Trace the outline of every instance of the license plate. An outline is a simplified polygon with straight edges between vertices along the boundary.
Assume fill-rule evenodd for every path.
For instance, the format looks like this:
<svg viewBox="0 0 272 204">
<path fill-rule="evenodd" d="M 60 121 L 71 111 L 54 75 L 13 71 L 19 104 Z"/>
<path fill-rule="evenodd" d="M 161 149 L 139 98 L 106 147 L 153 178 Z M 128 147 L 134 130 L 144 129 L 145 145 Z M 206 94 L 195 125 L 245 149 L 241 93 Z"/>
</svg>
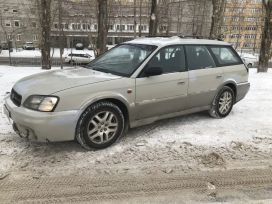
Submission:
<svg viewBox="0 0 272 204">
<path fill-rule="evenodd" d="M 11 118 L 11 114 L 9 110 L 7 108 L 5 104 L 3 107 L 3 112 L 6 116 L 9 122 L 9 123 L 13 123 L 13 120 Z"/>
</svg>

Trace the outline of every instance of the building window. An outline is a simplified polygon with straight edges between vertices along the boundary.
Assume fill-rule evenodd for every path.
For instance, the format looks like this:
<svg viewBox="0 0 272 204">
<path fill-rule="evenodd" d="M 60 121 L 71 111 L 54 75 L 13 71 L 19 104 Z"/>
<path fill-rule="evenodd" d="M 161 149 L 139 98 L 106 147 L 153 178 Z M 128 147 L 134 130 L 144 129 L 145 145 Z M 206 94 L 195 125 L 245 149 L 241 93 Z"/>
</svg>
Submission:
<svg viewBox="0 0 272 204">
<path fill-rule="evenodd" d="M 256 45 L 253 43 L 244 43 L 243 47 L 248 48 L 252 48 Z"/>
<path fill-rule="evenodd" d="M 8 33 L 7 38 L 8 40 L 12 40 L 12 36 L 9 34 Z"/>
<path fill-rule="evenodd" d="M 240 34 L 232 34 L 231 33 L 230 38 L 242 38 L 242 35 Z"/>
<path fill-rule="evenodd" d="M 79 22 L 77 25 L 77 30 L 80 30 L 81 28 L 81 24 Z"/>
<path fill-rule="evenodd" d="M 20 27 L 20 22 L 18 21 L 14 21 L 14 26 L 16 27 Z"/>
<path fill-rule="evenodd" d="M 11 27 L 11 22 L 9 21 L 5 21 L 5 26 L 7 27 Z"/>
<path fill-rule="evenodd" d="M 147 30 L 147 26 L 146 25 L 142 25 L 140 26 L 139 27 L 139 31 L 141 28 L 142 31 L 146 31 Z"/>
<path fill-rule="evenodd" d="M 248 39 L 256 39 L 256 35 L 252 34 L 245 34 L 245 38 Z"/>
<path fill-rule="evenodd" d="M 134 25 L 127 25 L 127 30 L 132 31 L 134 30 Z"/>
<path fill-rule="evenodd" d="M 114 25 L 113 27 L 113 25 L 109 25 L 109 30 L 113 30 Z"/>
<path fill-rule="evenodd" d="M 68 24 L 66 22 L 64 25 L 64 29 L 68 30 Z"/>
<path fill-rule="evenodd" d="M 85 30 L 87 29 L 87 27 L 85 23 L 83 24 L 82 25 L 82 29 Z"/>
<path fill-rule="evenodd" d="M 94 25 L 94 30 L 97 30 L 97 24 Z"/>
<path fill-rule="evenodd" d="M 258 18 L 254 17 L 247 17 L 246 16 L 245 21 L 252 22 L 257 22 L 258 20 Z"/>
<path fill-rule="evenodd" d="M 72 24 L 72 29 L 75 30 L 76 30 L 76 24 Z"/>
<path fill-rule="evenodd" d="M 160 25 L 160 28 L 162 31 L 166 31 L 167 30 L 167 26 L 166 25 L 162 25 L 161 27 Z"/>
<path fill-rule="evenodd" d="M 21 41 L 21 34 L 17 34 L 16 39 L 16 41 Z"/>
<path fill-rule="evenodd" d="M 54 28 L 57 29 L 58 29 L 58 23 L 54 23 Z"/>
<path fill-rule="evenodd" d="M 38 36 L 37 35 L 33 35 L 33 41 L 38 41 Z"/>
</svg>

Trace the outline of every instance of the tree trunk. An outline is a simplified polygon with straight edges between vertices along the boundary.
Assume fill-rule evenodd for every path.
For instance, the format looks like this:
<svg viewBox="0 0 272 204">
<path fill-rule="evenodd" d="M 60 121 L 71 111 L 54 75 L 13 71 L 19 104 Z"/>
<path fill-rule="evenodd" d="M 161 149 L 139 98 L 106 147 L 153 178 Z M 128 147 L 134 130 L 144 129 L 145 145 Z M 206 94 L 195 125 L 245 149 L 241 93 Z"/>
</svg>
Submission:
<svg viewBox="0 0 272 204">
<path fill-rule="evenodd" d="M 139 19 L 140 17 L 139 22 L 139 37 L 141 37 L 142 33 L 142 0 L 140 0 L 140 12 L 139 10 L 140 14 L 140 16 Z"/>
<path fill-rule="evenodd" d="M 211 27 L 210 34 L 210 38 L 219 38 L 221 34 L 221 25 L 224 13 L 225 0 L 212 0 L 213 7 L 213 11 Z"/>
<path fill-rule="evenodd" d="M 63 27 L 64 27 L 62 19 L 63 14 L 62 9 L 62 0 L 58 0 L 58 17 L 59 33 L 59 41 L 60 57 L 60 66 L 62 70 L 63 68 L 63 57 L 64 49 L 63 45 L 64 35 Z"/>
<path fill-rule="evenodd" d="M 40 0 L 40 4 L 41 20 L 41 57 L 42 69 L 51 69 L 50 49 L 50 42 L 51 24 L 51 0 Z"/>
<path fill-rule="evenodd" d="M 137 25 L 136 16 L 136 0 L 134 0 L 134 28 L 133 26 L 134 30 L 134 38 L 136 38 L 136 29 Z"/>
<path fill-rule="evenodd" d="M 107 49 L 106 50 L 107 39 L 107 35 L 108 31 L 107 27 L 108 21 L 107 2 L 107 0 L 97 0 L 98 4 L 98 28 L 97 45 L 97 49 L 98 55 L 100 55 L 104 53 Z"/>
<path fill-rule="evenodd" d="M 271 50 L 270 52 L 271 47 L 272 37 L 272 1 L 267 1 L 263 0 L 263 4 L 265 12 L 265 16 L 264 25 L 262 33 L 261 45 L 260 49 L 259 64 L 258 68 L 258 72 L 267 72 L 268 68 L 268 63 L 270 59 L 271 55 Z"/>
<path fill-rule="evenodd" d="M 158 21 L 157 10 L 157 0 L 152 0 L 151 9 L 150 15 L 149 30 L 149 36 L 156 36 L 157 34 Z"/>
</svg>

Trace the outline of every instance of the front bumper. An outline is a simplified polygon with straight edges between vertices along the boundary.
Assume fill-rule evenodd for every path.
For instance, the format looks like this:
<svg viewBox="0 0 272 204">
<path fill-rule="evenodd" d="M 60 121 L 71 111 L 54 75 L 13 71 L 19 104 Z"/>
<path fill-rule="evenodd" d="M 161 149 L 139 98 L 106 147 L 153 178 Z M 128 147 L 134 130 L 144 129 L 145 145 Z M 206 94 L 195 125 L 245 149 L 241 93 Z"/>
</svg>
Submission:
<svg viewBox="0 0 272 204">
<path fill-rule="evenodd" d="M 21 136 L 32 140 L 44 142 L 49 141 L 65 141 L 74 140 L 76 127 L 79 114 L 78 110 L 65 111 L 59 112 L 40 112 L 27 109 L 22 106 L 18 107 L 11 101 L 9 96 L 7 96 L 4 101 L 5 101 L 3 109 L 3 112 L 13 124 L 13 128 L 17 134 Z"/>
<path fill-rule="evenodd" d="M 245 82 L 243 83 L 237 84 L 237 89 L 236 102 L 240 101 L 241 100 L 245 97 L 248 92 L 250 87 L 250 83 L 249 82 Z"/>
</svg>

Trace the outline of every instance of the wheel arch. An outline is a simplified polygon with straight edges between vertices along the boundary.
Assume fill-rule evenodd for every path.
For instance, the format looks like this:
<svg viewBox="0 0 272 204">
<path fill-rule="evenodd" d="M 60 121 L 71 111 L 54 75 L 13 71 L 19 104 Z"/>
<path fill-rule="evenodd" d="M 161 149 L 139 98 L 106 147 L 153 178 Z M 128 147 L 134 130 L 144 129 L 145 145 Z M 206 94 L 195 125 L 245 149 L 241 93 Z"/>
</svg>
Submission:
<svg viewBox="0 0 272 204">
<path fill-rule="evenodd" d="M 237 94 L 237 86 L 235 81 L 231 80 L 227 81 L 225 81 L 217 90 L 217 95 L 223 87 L 226 86 L 232 89 L 234 93 L 235 98 L 236 100 Z"/>
<path fill-rule="evenodd" d="M 126 101 L 123 97 L 119 96 L 111 96 L 107 97 L 105 96 L 103 97 L 97 97 L 94 99 L 89 101 L 89 102 L 82 106 L 80 113 L 78 117 L 77 122 L 75 133 L 75 137 L 77 135 L 78 129 L 79 121 L 82 115 L 89 107 L 95 104 L 103 101 L 107 101 L 112 103 L 118 106 L 122 112 L 124 116 L 126 126 L 130 126 L 130 122 L 129 105 L 128 101 Z"/>
</svg>

